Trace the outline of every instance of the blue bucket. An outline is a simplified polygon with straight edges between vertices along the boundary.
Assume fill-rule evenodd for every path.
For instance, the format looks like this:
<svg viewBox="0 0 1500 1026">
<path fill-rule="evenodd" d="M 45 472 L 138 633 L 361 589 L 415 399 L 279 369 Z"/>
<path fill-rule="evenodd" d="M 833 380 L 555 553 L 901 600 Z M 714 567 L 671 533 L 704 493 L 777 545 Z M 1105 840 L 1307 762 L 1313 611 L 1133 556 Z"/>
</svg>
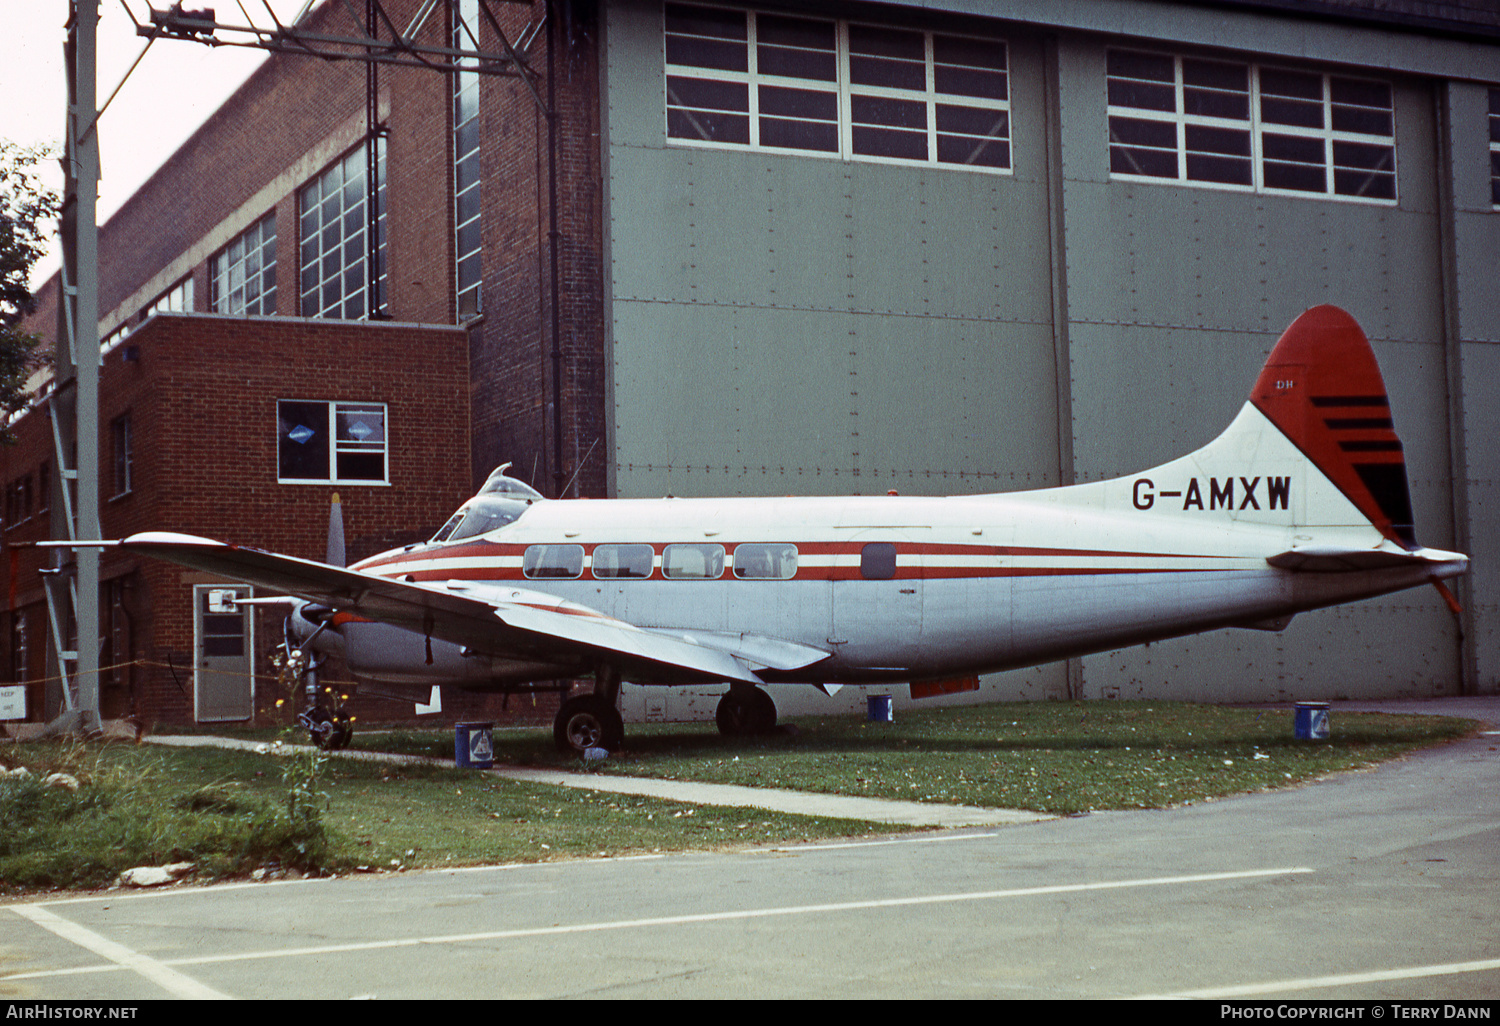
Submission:
<svg viewBox="0 0 1500 1026">
<path fill-rule="evenodd" d="M 1327 740 L 1330 734 L 1329 723 L 1329 703 L 1325 702 L 1295 702 L 1294 720 L 1295 738 L 1300 739 Z"/>
<path fill-rule="evenodd" d="M 493 764 L 493 722 L 458 723 L 455 727 L 455 761 L 458 768 L 490 768 Z"/>
<path fill-rule="evenodd" d="M 867 697 L 867 717 L 869 722 L 893 722 L 893 707 L 891 695 L 876 695 Z"/>
</svg>

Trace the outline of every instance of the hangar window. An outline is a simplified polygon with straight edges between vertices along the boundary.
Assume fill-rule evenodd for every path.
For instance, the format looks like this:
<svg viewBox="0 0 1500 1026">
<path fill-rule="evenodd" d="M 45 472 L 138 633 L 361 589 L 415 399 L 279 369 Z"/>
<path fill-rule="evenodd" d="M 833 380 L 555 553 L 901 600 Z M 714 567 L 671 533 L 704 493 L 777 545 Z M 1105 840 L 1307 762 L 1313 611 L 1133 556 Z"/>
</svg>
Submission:
<svg viewBox="0 0 1500 1026">
<path fill-rule="evenodd" d="M 302 316 L 362 320 L 385 311 L 385 187 L 385 141 L 376 139 L 374 167 L 374 218 L 369 211 L 371 169 L 367 146 L 362 146 L 337 162 L 299 193 L 300 223 L 300 312 Z M 372 220 L 375 234 L 374 289 L 367 280 Z"/>
<path fill-rule="evenodd" d="M 850 159 L 937 165 L 1006 172 L 1011 168 L 1007 46 L 1004 41 L 682 3 L 665 4 L 664 40 L 667 138 L 685 144 L 818 153 Z"/>
<path fill-rule="evenodd" d="M 283 483 L 386 483 L 388 479 L 386 422 L 386 408 L 384 404 L 279 400 L 277 404 L 278 436 L 278 482 Z"/>
<path fill-rule="evenodd" d="M 527 579 L 575 579 L 582 576 L 584 556 L 583 546 L 575 544 L 541 544 L 528 546 L 523 557 L 523 574 Z"/>
<path fill-rule="evenodd" d="M 1314 194 L 1381 202 L 1395 202 L 1396 188 L 1393 92 L 1389 83 L 1313 72 L 1125 50 L 1110 50 L 1106 59 L 1111 176 L 1119 179 L 1168 180 L 1214 187 L 1286 194 Z"/>
<path fill-rule="evenodd" d="M 733 555 L 733 572 L 737 579 L 761 579 L 786 580 L 794 577 L 797 570 L 797 546 L 787 543 L 747 543 L 736 546 Z"/>
<path fill-rule="evenodd" d="M 1488 95 L 1489 103 L 1488 126 L 1489 127 L 1492 203 L 1496 209 L 1500 209 L 1500 89 L 1490 89 Z"/>
<path fill-rule="evenodd" d="M 194 310 L 194 295 L 193 278 L 189 275 L 159 297 L 145 309 L 144 316 L 148 317 L 159 312 L 190 312 Z"/>
<path fill-rule="evenodd" d="M 453 101 L 454 173 L 457 311 L 460 320 L 479 314 L 481 307 L 480 131 L 479 106 L 480 74 L 461 69 L 453 75 Z M 464 0 L 453 7 L 452 43 L 455 49 L 479 50 L 480 18 L 478 0 Z M 478 58 L 461 58 L 454 61 L 461 68 L 477 68 Z"/>
<path fill-rule="evenodd" d="M 591 565 L 593 576 L 602 579 L 640 579 L 649 578 L 653 572 L 654 550 L 650 544 L 606 544 L 596 546 L 593 551 Z"/>
<path fill-rule="evenodd" d="M 233 241 L 222 251 L 211 259 L 209 267 L 210 307 L 214 312 L 240 316 L 269 315 L 276 313 L 276 226 L 273 214 L 262 219 Z"/>
<path fill-rule="evenodd" d="M 703 543 L 669 544 L 664 550 L 662 558 L 663 575 L 672 579 L 717 579 L 723 574 L 726 550 L 720 545 Z"/>
</svg>

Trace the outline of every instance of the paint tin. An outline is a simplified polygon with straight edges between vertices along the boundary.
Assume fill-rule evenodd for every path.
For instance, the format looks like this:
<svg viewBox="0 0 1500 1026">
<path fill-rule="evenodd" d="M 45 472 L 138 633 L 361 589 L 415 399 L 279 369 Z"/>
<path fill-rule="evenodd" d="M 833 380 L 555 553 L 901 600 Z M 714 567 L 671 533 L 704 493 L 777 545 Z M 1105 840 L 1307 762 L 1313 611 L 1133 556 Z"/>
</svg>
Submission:
<svg viewBox="0 0 1500 1026">
<path fill-rule="evenodd" d="M 1294 716 L 1295 737 L 1299 739 L 1327 740 L 1330 734 L 1329 713 L 1329 702 L 1296 702 Z"/>
<path fill-rule="evenodd" d="M 455 728 L 455 761 L 458 768 L 472 768 L 487 769 L 493 765 L 493 722 L 472 722 L 470 723 L 456 723 Z"/>
<path fill-rule="evenodd" d="M 867 697 L 867 719 L 871 722 L 893 722 L 893 707 L 891 695 L 873 695 Z"/>
</svg>

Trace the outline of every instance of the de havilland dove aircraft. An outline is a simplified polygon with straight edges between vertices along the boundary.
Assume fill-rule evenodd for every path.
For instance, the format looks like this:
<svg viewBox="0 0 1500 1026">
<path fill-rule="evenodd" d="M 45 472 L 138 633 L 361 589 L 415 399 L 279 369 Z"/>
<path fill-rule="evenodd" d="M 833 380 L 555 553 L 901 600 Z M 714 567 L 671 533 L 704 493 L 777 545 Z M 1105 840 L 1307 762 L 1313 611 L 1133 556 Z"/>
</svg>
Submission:
<svg viewBox="0 0 1500 1026">
<path fill-rule="evenodd" d="M 663 685 L 729 683 L 717 719 L 726 734 L 768 729 L 777 715 L 766 684 L 842 685 L 939 680 L 1007 669 L 1226 627 L 1282 629 L 1295 613 L 1430 583 L 1457 609 L 1443 581 L 1466 571 L 1466 555 L 1422 547 L 1415 540 L 1403 453 L 1371 346 L 1352 316 L 1323 305 L 1299 316 L 1277 343 L 1244 406 L 1222 435 L 1187 456 L 1120 479 L 1036 491 L 952 497 L 904 497 L 549 500 L 498 469 L 429 542 L 384 553 L 345 568 L 179 534 L 152 532 L 126 538 L 122 547 L 301 599 L 290 623 L 301 646 L 339 651 L 354 677 L 423 701 L 434 682 L 500 691 L 522 682 L 594 675 L 594 693 L 565 701 L 554 723 L 560 748 L 619 747 L 624 737 L 617 701 L 621 681 Z"/>
</svg>

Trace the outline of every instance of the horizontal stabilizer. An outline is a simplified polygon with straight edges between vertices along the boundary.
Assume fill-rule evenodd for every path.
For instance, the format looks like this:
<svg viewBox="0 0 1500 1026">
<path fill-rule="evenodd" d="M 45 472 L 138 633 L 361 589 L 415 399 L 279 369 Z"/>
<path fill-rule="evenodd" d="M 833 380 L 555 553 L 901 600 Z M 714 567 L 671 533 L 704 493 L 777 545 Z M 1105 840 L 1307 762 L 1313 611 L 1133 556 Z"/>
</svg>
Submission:
<svg viewBox="0 0 1500 1026">
<path fill-rule="evenodd" d="M 1468 559 L 1460 554 L 1423 548 L 1411 551 L 1391 547 L 1363 548 L 1332 546 L 1308 546 L 1294 548 L 1266 558 L 1267 563 L 1276 568 L 1299 572 L 1334 573 L 1375 570 L 1428 565 L 1434 570 L 1434 576 L 1440 578 L 1454 576 L 1466 570 Z"/>
</svg>

